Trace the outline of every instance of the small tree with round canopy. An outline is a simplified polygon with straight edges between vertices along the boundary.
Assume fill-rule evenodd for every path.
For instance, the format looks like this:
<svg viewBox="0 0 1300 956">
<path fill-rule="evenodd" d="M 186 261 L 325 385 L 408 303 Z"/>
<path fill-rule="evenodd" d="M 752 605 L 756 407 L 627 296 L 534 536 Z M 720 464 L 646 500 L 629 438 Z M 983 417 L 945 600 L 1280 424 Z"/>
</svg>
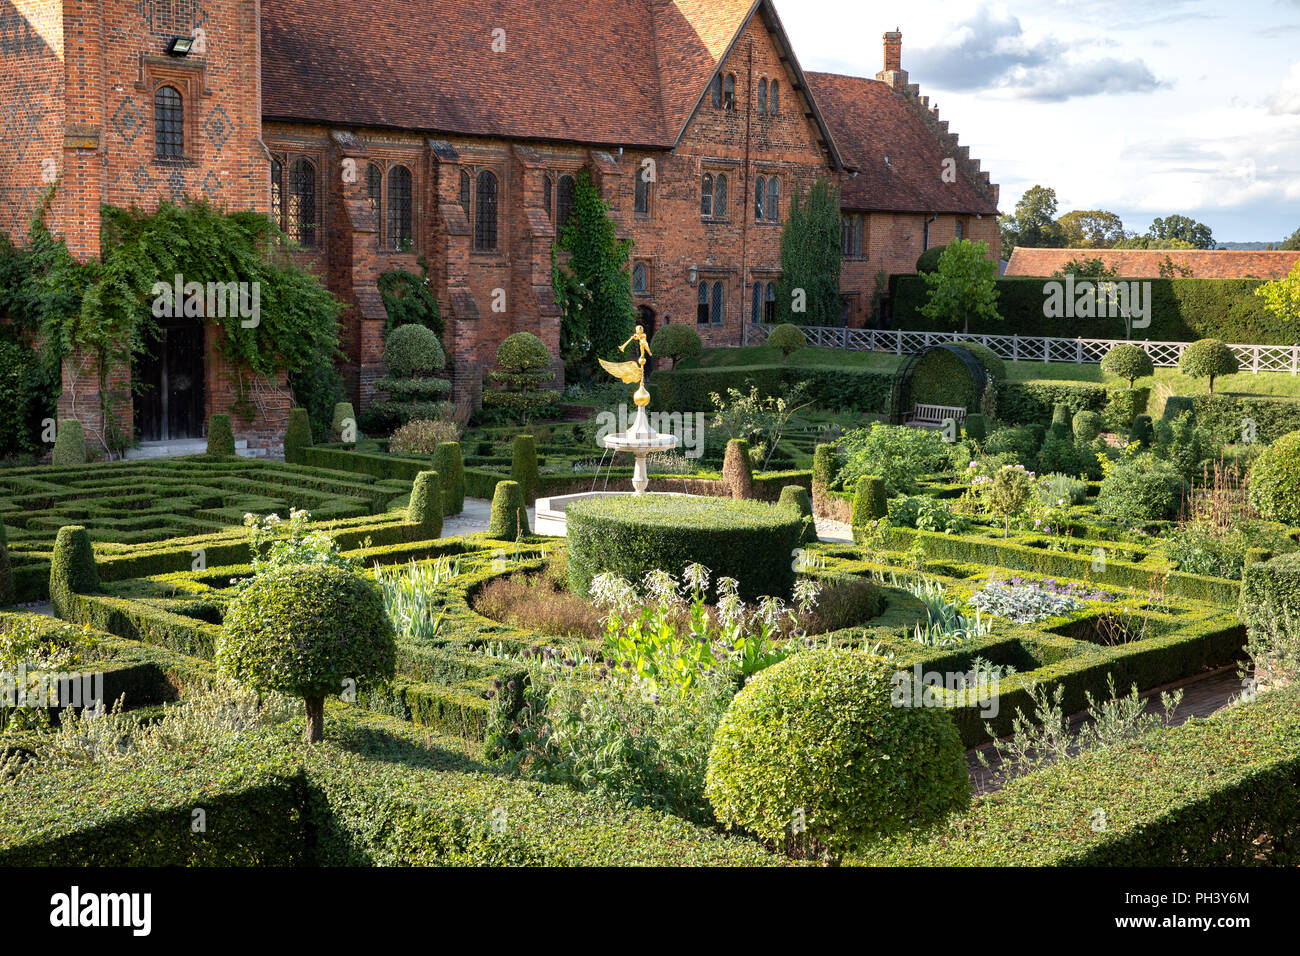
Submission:
<svg viewBox="0 0 1300 956">
<path fill-rule="evenodd" d="M 1216 377 L 1237 373 L 1239 367 L 1238 360 L 1230 347 L 1220 339 L 1206 338 L 1193 343 L 1185 349 L 1179 361 L 1179 367 L 1182 372 L 1192 378 L 1209 378 L 1209 392 L 1213 395 L 1214 381 Z"/>
<path fill-rule="evenodd" d="M 1131 390 L 1137 378 L 1153 375 L 1154 367 L 1150 355 L 1140 346 L 1129 342 L 1112 347 L 1102 359 L 1100 365 L 1103 372 L 1128 381 Z"/>
</svg>

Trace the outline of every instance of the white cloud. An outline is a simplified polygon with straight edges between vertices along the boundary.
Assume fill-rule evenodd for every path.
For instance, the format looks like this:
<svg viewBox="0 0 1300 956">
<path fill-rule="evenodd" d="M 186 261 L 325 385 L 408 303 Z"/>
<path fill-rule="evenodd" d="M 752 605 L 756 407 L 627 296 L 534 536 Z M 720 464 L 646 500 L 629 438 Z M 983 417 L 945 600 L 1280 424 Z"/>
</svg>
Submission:
<svg viewBox="0 0 1300 956">
<path fill-rule="evenodd" d="M 1278 90 L 1270 102 L 1269 109 L 1273 115 L 1300 114 L 1300 61 L 1296 61 L 1291 68 Z"/>
</svg>

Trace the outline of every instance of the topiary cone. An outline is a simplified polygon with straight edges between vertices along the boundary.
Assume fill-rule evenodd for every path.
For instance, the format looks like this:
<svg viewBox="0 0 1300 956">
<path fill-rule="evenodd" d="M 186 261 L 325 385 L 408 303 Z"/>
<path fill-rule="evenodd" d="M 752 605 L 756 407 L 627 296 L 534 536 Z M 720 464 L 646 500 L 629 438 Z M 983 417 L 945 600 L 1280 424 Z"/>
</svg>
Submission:
<svg viewBox="0 0 1300 956">
<path fill-rule="evenodd" d="M 742 439 L 732 439 L 727 443 L 723 468 L 723 483 L 733 498 L 746 499 L 754 497 L 752 468 L 750 460 L 748 443 Z"/>
<path fill-rule="evenodd" d="M 516 540 L 519 536 L 530 534 L 530 528 L 522 491 L 517 481 L 499 481 L 496 486 L 491 506 L 490 520 L 487 532 L 490 537 L 505 540 Z"/>
<path fill-rule="evenodd" d="M 290 412 L 284 440 L 284 458 L 287 463 L 296 464 L 303 464 L 302 449 L 312 446 L 311 425 L 307 410 L 303 408 L 292 408 Z"/>
<path fill-rule="evenodd" d="M 77 419 L 59 420 L 56 432 L 55 442 L 52 453 L 52 463 L 57 466 L 77 465 L 86 463 L 87 457 L 82 424 Z"/>
<path fill-rule="evenodd" d="M 355 443 L 357 436 L 357 425 L 355 413 L 351 402 L 340 402 L 335 404 L 333 411 L 331 425 L 331 440 L 338 442 L 346 442 Z"/>
<path fill-rule="evenodd" d="M 408 521 L 419 526 L 428 539 L 441 537 L 444 514 L 441 479 L 437 471 L 421 471 L 416 476 L 413 484 L 408 511 Z"/>
<path fill-rule="evenodd" d="M 798 485 L 788 485 L 783 487 L 778 501 L 778 505 L 792 508 L 800 514 L 805 520 L 800 537 L 800 544 L 813 543 L 819 541 L 816 528 L 812 500 L 808 490 Z"/>
<path fill-rule="evenodd" d="M 433 457 L 434 467 L 443 478 L 443 499 L 444 513 L 448 515 L 463 513 L 466 487 L 463 459 L 459 442 L 441 442 L 435 449 Z"/>
<path fill-rule="evenodd" d="M 851 523 L 855 541 L 859 540 L 860 532 L 878 520 L 887 516 L 887 501 L 883 479 L 876 476 L 864 476 L 859 479 L 854 492 Z"/>
<path fill-rule="evenodd" d="M 74 620 L 76 594 L 94 593 L 99 590 L 99 578 L 92 545 L 86 527 L 70 525 L 59 528 L 51 559 L 50 583 L 49 589 L 55 615 L 65 620 Z"/>
<path fill-rule="evenodd" d="M 512 467 L 511 474 L 512 480 L 518 483 L 525 502 L 528 506 L 535 503 L 540 484 L 540 476 L 537 460 L 535 438 L 530 434 L 519 434 L 514 437 L 512 453 Z"/>
<path fill-rule="evenodd" d="M 207 454 L 218 456 L 234 456 L 236 452 L 231 419 L 228 414 L 215 414 L 209 417 L 207 433 Z"/>
</svg>

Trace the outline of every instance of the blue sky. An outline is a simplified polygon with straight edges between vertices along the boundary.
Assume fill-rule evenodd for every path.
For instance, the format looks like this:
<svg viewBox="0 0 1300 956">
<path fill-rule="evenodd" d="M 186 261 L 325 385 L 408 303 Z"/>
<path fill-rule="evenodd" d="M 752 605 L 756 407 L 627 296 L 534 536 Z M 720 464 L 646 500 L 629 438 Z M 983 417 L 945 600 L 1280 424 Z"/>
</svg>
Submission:
<svg viewBox="0 0 1300 956">
<path fill-rule="evenodd" d="M 1276 241 L 1300 227 L 1300 0 L 1047 0 L 988 3 L 975 0 L 911 0 L 906 4 L 856 0 L 775 0 L 803 68 L 871 76 L 882 67 L 882 32 L 897 27 L 903 31 L 903 66 L 1001 186 L 1001 209 L 1008 213 L 1025 189 L 1037 183 L 1056 188 L 1061 211 L 1101 208 L 1120 214 L 1129 230 L 1145 231 L 1153 217 L 1181 213 L 1206 222 L 1220 241 Z"/>
</svg>

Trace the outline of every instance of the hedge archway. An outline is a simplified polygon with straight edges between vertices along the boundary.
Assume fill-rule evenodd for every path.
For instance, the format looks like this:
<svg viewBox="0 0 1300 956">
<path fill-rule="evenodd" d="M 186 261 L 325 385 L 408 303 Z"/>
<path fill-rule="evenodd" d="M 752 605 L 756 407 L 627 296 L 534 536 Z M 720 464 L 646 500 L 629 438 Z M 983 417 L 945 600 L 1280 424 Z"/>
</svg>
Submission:
<svg viewBox="0 0 1300 956">
<path fill-rule="evenodd" d="M 987 381 L 986 369 L 976 356 L 966 349 L 956 345 L 944 344 L 927 347 L 911 355 L 900 367 L 894 381 L 891 405 L 891 422 L 899 425 L 916 404 L 930 404 L 964 407 L 970 412 L 977 412 Z"/>
</svg>

